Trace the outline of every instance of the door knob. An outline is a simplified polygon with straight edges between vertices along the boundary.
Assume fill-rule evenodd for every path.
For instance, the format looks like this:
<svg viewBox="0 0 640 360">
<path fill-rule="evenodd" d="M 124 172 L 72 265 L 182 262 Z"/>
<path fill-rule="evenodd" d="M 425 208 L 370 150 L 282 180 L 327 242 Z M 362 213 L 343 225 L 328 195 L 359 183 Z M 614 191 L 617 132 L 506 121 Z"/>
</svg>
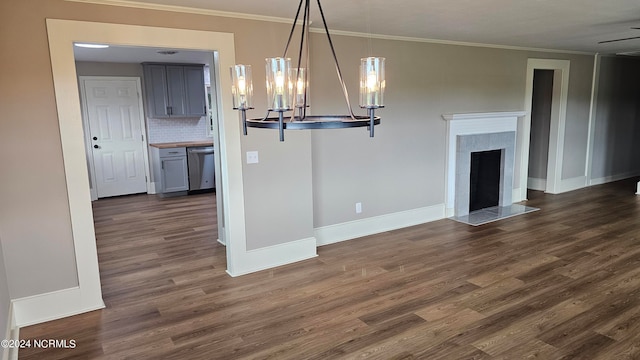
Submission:
<svg viewBox="0 0 640 360">
<path fill-rule="evenodd" d="M 98 140 L 98 138 L 94 136 L 92 139 L 94 140 Z"/>
<path fill-rule="evenodd" d="M 93 147 L 96 149 L 100 148 L 99 147 L 99 145 L 94 145 Z"/>
</svg>

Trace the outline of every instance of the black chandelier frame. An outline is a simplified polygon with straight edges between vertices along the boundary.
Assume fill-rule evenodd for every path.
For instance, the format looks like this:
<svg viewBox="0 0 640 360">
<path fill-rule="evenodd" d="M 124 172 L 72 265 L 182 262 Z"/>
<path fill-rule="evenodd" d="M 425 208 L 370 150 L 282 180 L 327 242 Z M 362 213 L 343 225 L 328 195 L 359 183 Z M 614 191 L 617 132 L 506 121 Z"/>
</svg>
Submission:
<svg viewBox="0 0 640 360">
<path fill-rule="evenodd" d="M 284 130 L 330 129 L 364 127 L 369 129 L 370 137 L 374 137 L 374 126 L 380 124 L 381 117 L 375 115 L 375 109 L 385 107 L 381 105 L 367 107 L 367 116 L 354 115 L 350 102 L 347 88 L 345 84 L 320 0 L 316 0 L 333 59 L 337 75 L 348 110 L 348 115 L 307 115 L 307 86 L 305 85 L 303 106 L 297 108 L 297 115 L 294 109 L 286 110 L 268 110 L 264 118 L 246 119 L 246 109 L 241 109 L 244 135 L 247 135 L 247 127 L 255 128 L 278 129 L 280 141 L 284 141 Z M 298 55 L 297 68 L 301 68 L 304 48 L 306 48 L 306 68 L 309 69 L 309 50 L 308 41 L 310 18 L 310 0 L 300 0 L 284 51 L 283 58 L 286 57 L 302 10 L 302 25 Z M 278 117 L 269 117 L 272 111 L 278 111 Z M 304 75 L 304 83 L 307 84 L 308 70 Z M 291 116 L 284 116 L 285 111 L 293 111 Z"/>
</svg>

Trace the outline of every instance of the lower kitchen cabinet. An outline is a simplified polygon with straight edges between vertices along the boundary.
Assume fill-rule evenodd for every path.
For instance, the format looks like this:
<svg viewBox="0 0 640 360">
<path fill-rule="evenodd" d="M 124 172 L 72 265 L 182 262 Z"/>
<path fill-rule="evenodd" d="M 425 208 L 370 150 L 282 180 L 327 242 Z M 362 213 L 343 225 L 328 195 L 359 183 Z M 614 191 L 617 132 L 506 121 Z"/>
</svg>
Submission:
<svg viewBox="0 0 640 360">
<path fill-rule="evenodd" d="M 156 192 L 160 194 L 188 191 L 189 188 L 186 147 L 170 148 L 162 148 L 160 149 L 152 147 L 152 156 L 154 163 L 154 179 L 156 183 Z"/>
</svg>

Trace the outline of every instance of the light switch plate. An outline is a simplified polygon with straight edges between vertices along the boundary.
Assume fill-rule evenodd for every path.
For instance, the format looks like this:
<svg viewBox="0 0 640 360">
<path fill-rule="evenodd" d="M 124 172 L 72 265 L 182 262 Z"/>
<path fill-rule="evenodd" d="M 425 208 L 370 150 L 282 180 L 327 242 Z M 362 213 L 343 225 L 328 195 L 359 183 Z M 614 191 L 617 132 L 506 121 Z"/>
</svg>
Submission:
<svg viewBox="0 0 640 360">
<path fill-rule="evenodd" d="M 258 151 L 247 151 L 246 156 L 246 160 L 247 164 L 254 164 L 259 163 Z"/>
</svg>

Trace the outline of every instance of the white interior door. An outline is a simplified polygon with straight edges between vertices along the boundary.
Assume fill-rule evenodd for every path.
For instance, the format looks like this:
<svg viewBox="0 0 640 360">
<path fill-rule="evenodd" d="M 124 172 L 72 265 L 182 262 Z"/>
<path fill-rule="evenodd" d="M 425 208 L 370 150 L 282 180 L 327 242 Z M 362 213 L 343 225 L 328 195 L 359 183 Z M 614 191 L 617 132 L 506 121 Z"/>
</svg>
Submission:
<svg viewBox="0 0 640 360">
<path fill-rule="evenodd" d="M 95 181 L 93 185 L 96 189 L 98 198 L 138 193 L 143 193 L 147 191 L 144 158 L 145 145 L 141 117 L 141 100 L 139 94 L 137 80 L 107 79 L 102 80 L 86 79 L 84 83 L 91 150 L 95 177 Z"/>
</svg>

